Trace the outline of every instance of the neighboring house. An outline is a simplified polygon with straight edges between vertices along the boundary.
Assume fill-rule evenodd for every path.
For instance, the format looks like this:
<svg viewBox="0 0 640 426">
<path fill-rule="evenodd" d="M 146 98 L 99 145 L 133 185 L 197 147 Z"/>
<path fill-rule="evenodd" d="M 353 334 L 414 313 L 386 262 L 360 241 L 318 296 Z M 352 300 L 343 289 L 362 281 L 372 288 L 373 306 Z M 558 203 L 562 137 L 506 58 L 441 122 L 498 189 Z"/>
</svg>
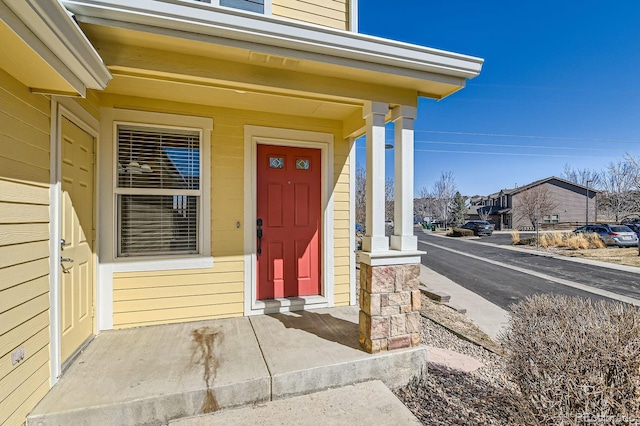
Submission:
<svg viewBox="0 0 640 426">
<path fill-rule="evenodd" d="M 548 212 L 543 212 L 540 216 L 539 222 L 543 227 L 572 226 L 586 223 L 588 207 L 589 221 L 596 221 L 597 208 L 596 203 L 597 191 L 557 177 L 549 177 L 523 186 L 511 189 L 505 189 L 487 196 L 476 196 L 470 197 L 471 205 L 468 212 L 470 219 L 479 219 L 483 216 L 496 225 L 496 229 L 529 229 L 533 226 L 526 217 L 522 217 L 520 206 L 528 200 L 532 191 L 539 191 L 546 192 L 554 208 Z"/>
<path fill-rule="evenodd" d="M 481 71 L 481 59 L 357 33 L 357 0 L 320 1 L 138 0 L 0 0 L 0 424 L 19 424 L 56 381 L 77 352 L 99 331 L 139 326 L 356 304 L 354 216 L 355 138 L 367 134 L 367 224 L 361 261 L 370 268 L 419 264 L 420 257 L 413 231 L 413 125 L 419 98 L 441 99 L 459 90 Z M 384 186 L 385 122 L 395 122 L 395 235 L 386 238 Z M 369 351 L 395 347 L 403 341 L 375 342 L 361 323 L 361 344 Z"/>
</svg>

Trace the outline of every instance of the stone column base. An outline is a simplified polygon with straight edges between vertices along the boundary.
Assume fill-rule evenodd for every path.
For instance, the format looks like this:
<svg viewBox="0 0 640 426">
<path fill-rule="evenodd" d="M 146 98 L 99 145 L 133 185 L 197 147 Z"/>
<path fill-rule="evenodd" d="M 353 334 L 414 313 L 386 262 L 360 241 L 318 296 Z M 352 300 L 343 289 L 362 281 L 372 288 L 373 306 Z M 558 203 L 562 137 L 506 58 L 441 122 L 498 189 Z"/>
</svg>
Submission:
<svg viewBox="0 0 640 426">
<path fill-rule="evenodd" d="M 420 345 L 420 299 L 419 282 L 420 264 L 411 264 L 376 266 L 372 266 L 362 263 L 360 271 L 360 286 L 359 342 L 362 348 L 369 353 L 374 353 L 389 350 L 414 347 Z"/>
</svg>

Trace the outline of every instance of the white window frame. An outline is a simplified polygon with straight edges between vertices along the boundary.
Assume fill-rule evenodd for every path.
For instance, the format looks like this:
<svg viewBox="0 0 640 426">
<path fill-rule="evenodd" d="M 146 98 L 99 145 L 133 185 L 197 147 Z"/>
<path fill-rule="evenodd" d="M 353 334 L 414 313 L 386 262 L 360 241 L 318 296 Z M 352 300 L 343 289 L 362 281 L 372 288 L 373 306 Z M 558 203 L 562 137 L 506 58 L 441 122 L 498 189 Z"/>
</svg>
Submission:
<svg viewBox="0 0 640 426">
<path fill-rule="evenodd" d="M 100 194 L 99 205 L 107 207 L 102 211 L 110 212 L 99 225 L 102 235 L 111 236 L 102 239 L 101 253 L 109 255 L 112 272 L 128 272 L 185 269 L 211 268 L 214 260 L 211 256 L 211 223 L 210 176 L 211 162 L 210 149 L 213 120 L 208 118 L 110 108 L 103 108 L 101 111 L 103 140 L 112 142 L 106 147 L 99 148 L 100 162 L 103 166 L 100 178 L 105 184 L 106 190 Z M 129 125 L 192 131 L 198 131 L 201 135 L 200 170 L 201 174 L 198 241 L 198 254 L 180 254 L 155 256 L 117 257 L 117 240 L 119 233 L 117 226 L 117 214 L 116 196 L 120 191 L 116 190 L 117 178 L 117 125 Z"/>
<path fill-rule="evenodd" d="M 550 214 L 548 215 L 544 215 L 543 218 L 543 223 L 555 224 L 559 223 L 559 214 Z"/>
<path fill-rule="evenodd" d="M 115 235 L 116 239 L 114 243 L 115 255 L 118 259 L 128 258 L 126 259 L 146 259 L 181 256 L 199 256 L 204 251 L 201 232 L 203 225 L 202 199 L 204 195 L 203 190 L 202 174 L 204 158 L 202 157 L 203 135 L 202 129 L 198 129 L 163 125 L 152 125 L 123 121 L 114 121 L 114 146 L 115 152 L 112 166 L 114 170 L 118 170 L 118 152 L 119 148 L 118 131 L 118 126 L 126 126 L 150 129 L 151 130 L 155 129 L 172 131 L 177 133 L 186 132 L 197 133 L 199 141 L 198 146 L 199 152 L 199 170 L 200 172 L 198 189 L 188 190 L 173 189 L 147 188 L 138 187 L 132 188 L 118 186 L 118 173 L 114 171 L 113 191 L 114 189 L 114 205 L 116 206 Z M 120 211 L 117 200 L 120 195 L 143 195 L 148 196 L 161 195 L 174 195 L 193 196 L 198 197 L 197 249 L 197 253 L 171 253 L 154 255 L 132 256 L 118 255 L 118 249 L 121 238 Z"/>
<path fill-rule="evenodd" d="M 222 8 L 236 11 L 240 10 L 240 11 L 252 13 L 260 15 L 268 16 L 272 16 L 272 0 L 264 0 L 264 12 L 262 13 L 252 11 L 240 8 L 236 8 L 228 6 L 223 6 L 220 4 L 220 0 L 181 0 L 182 2 L 194 4 L 195 3 L 203 3 L 210 6 L 214 7 L 218 7 Z"/>
</svg>

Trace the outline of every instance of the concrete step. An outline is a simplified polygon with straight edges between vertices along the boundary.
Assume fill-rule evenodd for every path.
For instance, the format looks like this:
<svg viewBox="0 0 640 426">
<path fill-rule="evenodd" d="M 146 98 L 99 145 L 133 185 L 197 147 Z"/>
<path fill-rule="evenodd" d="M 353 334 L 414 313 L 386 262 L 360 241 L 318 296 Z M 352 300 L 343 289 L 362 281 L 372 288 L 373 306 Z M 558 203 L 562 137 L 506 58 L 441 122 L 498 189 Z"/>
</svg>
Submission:
<svg viewBox="0 0 640 426">
<path fill-rule="evenodd" d="M 298 424 L 313 426 L 366 424 L 371 425 L 388 426 L 420 424 L 419 420 L 402 403 L 381 381 L 372 381 L 290 398 L 248 407 L 223 411 L 169 422 L 169 426 L 202 426 L 214 424 L 233 425 L 272 426 Z"/>
<path fill-rule="evenodd" d="M 422 293 L 431 299 L 436 301 L 440 303 L 446 303 L 450 301 L 450 295 L 446 293 L 439 290 L 429 288 L 424 285 L 420 285 L 419 288 Z"/>
<path fill-rule="evenodd" d="M 299 312 L 145 327 L 104 332 L 94 339 L 27 418 L 27 425 L 165 424 L 172 420 L 245 406 L 249 406 L 373 380 L 380 380 L 390 388 L 402 386 L 427 369 L 427 350 L 424 346 L 372 354 L 360 351 L 358 339 L 358 310 L 355 306 Z"/>
<path fill-rule="evenodd" d="M 464 315 L 467 313 L 467 309 L 456 304 L 451 302 L 447 302 L 442 304 L 450 308 L 459 313 Z"/>
</svg>

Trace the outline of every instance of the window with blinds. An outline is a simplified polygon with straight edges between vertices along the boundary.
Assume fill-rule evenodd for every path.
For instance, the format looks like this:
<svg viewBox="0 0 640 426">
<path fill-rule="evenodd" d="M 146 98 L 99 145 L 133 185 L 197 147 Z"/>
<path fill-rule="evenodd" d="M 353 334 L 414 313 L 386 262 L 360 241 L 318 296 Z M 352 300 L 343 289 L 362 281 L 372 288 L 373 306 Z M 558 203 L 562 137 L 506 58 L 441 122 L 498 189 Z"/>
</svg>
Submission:
<svg viewBox="0 0 640 426">
<path fill-rule="evenodd" d="M 220 0 L 220 5 L 259 13 L 264 13 L 264 0 Z"/>
<path fill-rule="evenodd" d="M 219 0 L 219 2 L 215 0 L 194 0 L 196 1 L 215 5 L 218 4 L 222 6 L 245 10 L 258 13 L 265 13 L 264 0 Z"/>
<path fill-rule="evenodd" d="M 142 256 L 156 256 L 178 254 L 197 254 L 199 250 L 199 225 L 201 193 L 200 170 L 200 152 L 201 136 L 199 131 L 180 130 L 121 124 L 117 126 L 117 177 L 115 190 L 118 234 L 117 257 Z"/>
</svg>

